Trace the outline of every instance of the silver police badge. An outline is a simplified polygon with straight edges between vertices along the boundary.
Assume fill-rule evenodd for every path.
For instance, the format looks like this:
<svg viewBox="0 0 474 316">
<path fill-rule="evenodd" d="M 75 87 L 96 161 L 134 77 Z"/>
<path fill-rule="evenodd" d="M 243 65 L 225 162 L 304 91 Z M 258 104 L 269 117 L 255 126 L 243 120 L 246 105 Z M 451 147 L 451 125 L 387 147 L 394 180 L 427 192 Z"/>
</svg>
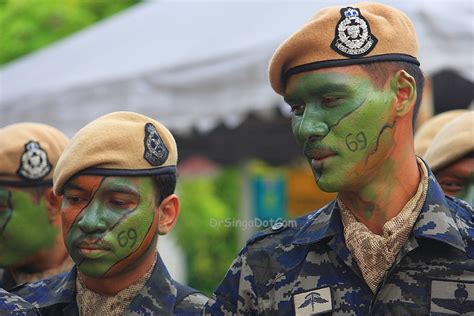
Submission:
<svg viewBox="0 0 474 316">
<path fill-rule="evenodd" d="M 375 46 L 378 41 L 375 36 L 371 34 L 370 27 L 368 23 L 357 8 L 348 7 L 341 9 L 341 18 L 336 27 L 335 37 L 331 45 L 334 50 L 340 54 L 347 57 L 359 57 L 368 54 Z"/>
<path fill-rule="evenodd" d="M 147 123 L 145 126 L 145 148 L 144 157 L 151 165 L 156 166 L 162 165 L 167 159 L 169 154 L 169 150 L 168 150 L 153 124 Z"/>
<path fill-rule="evenodd" d="M 51 171 L 52 167 L 48 159 L 47 153 L 40 146 L 39 142 L 33 141 L 29 141 L 25 146 L 25 150 L 21 157 L 20 166 L 17 172 L 18 175 L 28 180 L 38 180 L 43 178 Z"/>
</svg>

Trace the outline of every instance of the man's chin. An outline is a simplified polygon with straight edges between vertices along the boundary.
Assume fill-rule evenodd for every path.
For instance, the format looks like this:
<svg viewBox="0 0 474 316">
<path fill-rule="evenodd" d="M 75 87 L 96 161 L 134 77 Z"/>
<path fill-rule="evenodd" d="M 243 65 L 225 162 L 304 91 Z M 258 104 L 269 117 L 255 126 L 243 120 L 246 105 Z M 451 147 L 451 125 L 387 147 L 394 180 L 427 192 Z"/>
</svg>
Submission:
<svg viewBox="0 0 474 316">
<path fill-rule="evenodd" d="M 105 269 L 101 268 L 99 263 L 97 262 L 88 262 L 92 260 L 85 260 L 79 264 L 76 261 L 76 264 L 78 264 L 78 269 L 80 272 L 88 277 L 93 278 L 103 278 L 105 275 L 108 269 Z"/>
<path fill-rule="evenodd" d="M 341 187 L 340 183 L 335 183 L 329 174 L 323 175 L 318 174 L 317 171 L 313 170 L 313 173 L 316 184 L 319 188 L 321 191 L 329 193 L 339 192 L 341 188 Z"/>
</svg>

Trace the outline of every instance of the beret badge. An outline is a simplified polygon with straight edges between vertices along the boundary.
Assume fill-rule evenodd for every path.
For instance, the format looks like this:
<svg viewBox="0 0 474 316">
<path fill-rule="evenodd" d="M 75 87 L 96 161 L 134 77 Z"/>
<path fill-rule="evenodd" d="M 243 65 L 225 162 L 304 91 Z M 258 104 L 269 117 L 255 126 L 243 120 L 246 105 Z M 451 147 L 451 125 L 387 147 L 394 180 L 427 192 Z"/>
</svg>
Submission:
<svg viewBox="0 0 474 316">
<path fill-rule="evenodd" d="M 20 162 L 20 166 L 17 171 L 18 175 L 28 180 L 38 180 L 46 176 L 51 170 L 52 166 L 48 159 L 47 153 L 43 150 L 38 142 L 30 141 L 25 144 L 25 150 L 22 155 Z"/>
<path fill-rule="evenodd" d="M 331 44 L 331 48 L 341 55 L 348 57 L 360 57 L 366 55 L 374 48 L 377 43 L 377 39 L 371 32 L 369 24 L 357 8 L 346 7 L 341 9 L 341 17 L 336 27 L 335 33 L 335 37 Z"/>
<path fill-rule="evenodd" d="M 145 146 L 144 157 L 147 162 L 154 166 L 159 166 L 163 164 L 167 159 L 169 154 L 169 150 L 165 145 L 162 139 L 158 133 L 154 125 L 150 123 L 145 123 Z"/>
</svg>

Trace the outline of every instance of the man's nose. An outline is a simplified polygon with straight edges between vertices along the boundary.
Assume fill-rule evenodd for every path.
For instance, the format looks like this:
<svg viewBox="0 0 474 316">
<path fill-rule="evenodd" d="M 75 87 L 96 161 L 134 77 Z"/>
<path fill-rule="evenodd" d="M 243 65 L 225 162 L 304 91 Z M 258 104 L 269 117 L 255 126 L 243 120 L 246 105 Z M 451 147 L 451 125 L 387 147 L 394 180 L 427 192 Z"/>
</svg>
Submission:
<svg viewBox="0 0 474 316">
<path fill-rule="evenodd" d="M 89 234 L 96 233 L 101 233 L 106 231 L 107 227 L 107 222 L 104 216 L 105 215 L 99 203 L 92 203 L 84 210 L 82 218 L 78 222 L 78 227 L 84 232 Z"/>
<path fill-rule="evenodd" d="M 327 135 L 329 131 L 329 127 L 324 120 L 323 114 L 320 112 L 323 110 L 316 108 L 318 107 L 310 106 L 305 109 L 299 128 L 299 135 L 305 139 L 302 140 L 318 140 L 323 138 Z"/>
</svg>

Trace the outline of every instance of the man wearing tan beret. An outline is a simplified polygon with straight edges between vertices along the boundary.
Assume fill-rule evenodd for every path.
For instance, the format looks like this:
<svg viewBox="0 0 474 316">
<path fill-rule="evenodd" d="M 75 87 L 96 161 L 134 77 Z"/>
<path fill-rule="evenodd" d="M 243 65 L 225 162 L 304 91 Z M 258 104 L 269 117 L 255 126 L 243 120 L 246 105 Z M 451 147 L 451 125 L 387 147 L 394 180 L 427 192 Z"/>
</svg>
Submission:
<svg viewBox="0 0 474 316">
<path fill-rule="evenodd" d="M 414 154 L 413 127 L 422 94 L 423 76 L 416 57 L 418 49 L 414 26 L 403 12 L 380 3 L 360 3 L 323 9 L 279 46 L 270 62 L 269 75 L 272 88 L 286 100 L 292 110 L 292 131 L 313 171 L 316 183 L 324 191 L 338 193 L 336 200 L 321 208 L 295 220 L 292 224 L 279 223 L 257 234 L 247 242 L 205 308 L 205 313 L 211 315 L 425 315 L 474 314 L 474 231 L 471 206 L 454 198 L 445 198 L 428 166 Z"/>
<path fill-rule="evenodd" d="M 50 126 L 37 123 L 19 123 L 0 128 L 0 267 L 5 269 L 0 280 L 0 286 L 8 290 L 17 284 L 35 281 L 59 273 L 67 271 L 72 267 L 73 263 L 67 253 L 62 237 L 61 218 L 60 214 L 61 198 L 56 196 L 53 192 L 52 184 L 53 172 L 60 155 L 68 142 L 68 138 L 58 130 Z"/>
<path fill-rule="evenodd" d="M 125 314 L 142 315 L 199 315 L 207 298 L 195 290 L 180 284 L 171 278 L 156 249 L 158 236 L 167 234 L 174 227 L 179 211 L 179 199 L 174 193 L 176 181 L 177 148 L 174 138 L 167 128 L 151 118 L 133 112 L 115 112 L 99 118 L 82 128 L 74 137 L 63 153 L 54 172 L 54 192 L 64 198 L 61 211 L 64 239 L 68 251 L 76 265 L 70 272 L 31 284 L 15 293 L 39 308 L 43 315 L 121 315 Z"/>
<path fill-rule="evenodd" d="M 459 198 L 466 201 L 472 206 L 474 203 L 474 111 L 465 111 L 464 113 L 457 116 L 436 133 L 423 156 L 422 156 L 430 167 L 445 194 Z"/>
</svg>

